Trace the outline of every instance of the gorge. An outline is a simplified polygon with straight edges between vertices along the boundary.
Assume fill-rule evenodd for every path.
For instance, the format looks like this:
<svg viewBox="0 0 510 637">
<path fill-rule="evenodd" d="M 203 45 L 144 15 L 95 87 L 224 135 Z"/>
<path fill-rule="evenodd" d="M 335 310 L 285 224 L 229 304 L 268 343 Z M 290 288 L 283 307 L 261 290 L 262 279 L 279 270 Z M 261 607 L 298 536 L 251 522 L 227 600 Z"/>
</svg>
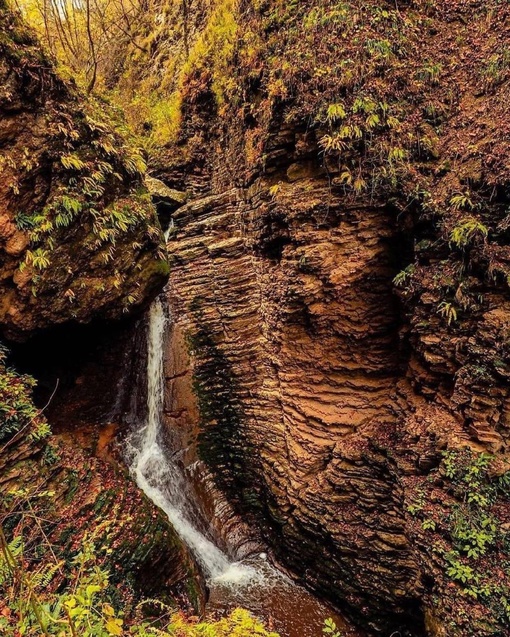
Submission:
<svg viewBox="0 0 510 637">
<path fill-rule="evenodd" d="M 82 41 L 84 60 L 58 43 L 67 20 L 54 11 L 42 26 L 30 1 L 11 8 L 0 0 L 0 165 L 1 333 L 10 353 L 2 354 L 0 454 L 4 558 L 18 534 L 27 534 L 27 572 L 38 574 L 45 554 L 55 566 L 52 594 L 75 580 L 77 555 L 93 536 L 100 565 L 111 574 L 102 591 L 116 621 L 105 634 L 135 634 L 143 597 L 204 617 L 227 615 L 237 604 L 247 608 L 283 637 L 317 636 L 330 616 L 337 625 L 325 634 L 466 637 L 510 634 L 508 415 L 509 411 L 510 5 L 498 0 L 405 1 L 163 0 L 118 5 L 128 16 L 104 30 L 108 14 L 90 8 L 91 36 Z M 19 610 L 0 604 L 0 630 L 14 637 Z M 34 408 L 27 373 L 37 379 Z M 251 625 L 245 635 L 265 630 Z"/>
<path fill-rule="evenodd" d="M 209 588 L 206 608 L 210 611 L 229 611 L 240 606 L 271 622 L 275 629 L 290 637 L 312 637 L 319 635 L 323 620 L 334 613 L 268 563 L 266 553 L 248 554 L 245 559 L 234 561 L 238 548 L 216 534 L 201 509 L 199 493 L 194 492 L 193 482 L 187 475 L 191 467 L 175 460 L 176 455 L 186 453 L 187 449 L 170 449 L 161 425 L 162 407 L 164 392 L 164 349 L 166 329 L 169 319 L 164 299 L 159 296 L 150 307 L 147 332 L 147 414 L 146 426 L 135 425 L 126 442 L 127 461 L 138 485 L 160 509 L 166 513 L 172 526 L 194 555 L 201 566 Z M 216 546 L 222 538 L 229 555 Z M 339 627 L 345 624 L 337 615 L 336 622 Z"/>
</svg>

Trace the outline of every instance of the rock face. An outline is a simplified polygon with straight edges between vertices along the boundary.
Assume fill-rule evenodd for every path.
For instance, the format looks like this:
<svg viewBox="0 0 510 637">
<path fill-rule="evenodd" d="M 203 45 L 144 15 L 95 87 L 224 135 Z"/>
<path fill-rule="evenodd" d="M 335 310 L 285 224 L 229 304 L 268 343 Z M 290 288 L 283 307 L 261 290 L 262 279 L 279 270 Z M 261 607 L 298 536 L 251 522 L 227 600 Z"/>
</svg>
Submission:
<svg viewBox="0 0 510 637">
<path fill-rule="evenodd" d="M 115 401 L 123 351 L 129 351 L 130 329 L 105 327 L 105 319 L 119 318 L 147 304 L 163 286 L 169 271 L 155 208 L 142 187 L 143 162 L 93 104 L 61 81 L 29 32 L 0 0 L 0 327 L 3 335 L 25 344 L 13 346 L 13 361 L 37 374 L 41 381 L 38 389 L 41 411 L 31 401 L 32 380 L 7 366 L 3 344 L 0 350 L 0 505 L 3 533 L 24 538 L 24 569 L 52 567 L 51 587 L 65 586 L 76 574 L 75 558 L 85 544 L 93 552 L 96 566 L 109 570 L 112 600 L 121 601 L 127 617 L 141 597 L 154 596 L 182 608 L 199 609 L 203 598 L 202 581 L 196 565 L 162 513 L 140 491 L 113 454 L 110 445 L 118 418 Z M 58 432 L 51 434 L 45 415 Z"/>
<path fill-rule="evenodd" d="M 507 634 L 509 619 L 501 599 L 508 599 L 509 575 L 504 571 L 507 497 L 496 477 L 506 472 L 508 431 L 508 214 L 510 175 L 505 147 L 508 142 L 508 59 L 500 44 L 509 23 L 509 11 L 496 2 L 381 2 L 335 4 L 319 0 L 309 3 L 215 3 L 208 18 L 200 2 L 190 3 L 189 58 L 174 85 L 181 107 L 181 132 L 157 157 L 158 175 L 169 187 L 188 190 L 188 202 L 172 214 L 174 226 L 168 245 L 172 268 L 169 295 L 174 323 L 171 360 L 181 360 L 178 375 L 168 372 L 172 399 L 181 409 L 168 406 L 169 423 L 193 430 L 199 427 L 202 456 L 237 510 L 253 516 L 278 558 L 307 583 L 376 631 L 439 635 Z M 167 47 L 154 46 L 158 66 L 150 81 L 164 84 L 165 56 L 185 54 L 169 33 Z M 488 469 L 480 451 L 494 456 Z M 168 25 L 154 27 L 161 41 Z M 479 539 L 494 522 L 491 539 Z M 193 388 L 198 410 L 188 401 Z M 491 495 L 476 503 L 476 492 Z M 202 57 L 194 59 L 195 43 Z"/>
<path fill-rule="evenodd" d="M 39 329 L 71 320 L 87 322 L 96 317 L 116 318 L 147 302 L 162 285 L 168 273 L 161 233 L 150 198 L 142 189 L 143 158 L 119 136 L 101 104 L 87 103 L 74 90 L 59 79 L 31 35 L 7 9 L 2 1 L 0 8 L 0 177 L 0 327 L 9 337 L 24 338 Z"/>
<path fill-rule="evenodd" d="M 173 215 L 177 229 L 168 245 L 173 269 L 169 294 L 178 331 L 189 330 L 194 358 L 194 382 L 204 429 L 201 434 L 203 454 L 223 487 L 235 497 L 244 512 L 255 509 L 262 513 L 265 529 L 278 558 L 327 595 L 361 609 L 369 600 L 374 613 L 383 618 L 391 601 L 391 612 L 412 614 L 422 591 L 421 574 L 407 537 L 402 511 L 404 497 L 398 473 L 386 453 L 396 431 L 398 406 L 394 387 L 399 376 L 398 313 L 391 282 L 396 272 L 394 223 L 383 205 L 364 208 L 328 200 L 328 180 L 307 178 L 284 185 L 271 201 L 267 185 L 260 181 L 248 196 L 239 189 L 195 200 Z M 302 564 L 314 564 L 303 573 Z"/>
<path fill-rule="evenodd" d="M 28 546 L 39 545 L 41 549 L 34 564 L 46 559 L 52 562 L 48 549 L 65 565 L 60 570 L 61 577 L 70 577 L 72 560 L 86 541 L 93 541 L 98 562 L 109 571 L 112 588 L 127 607 L 130 601 L 150 596 L 158 596 L 170 603 L 193 611 L 201 607 L 203 597 L 198 570 L 189 554 L 169 525 L 165 515 L 156 509 L 119 466 L 115 467 L 106 459 L 80 448 L 75 436 L 53 436 L 44 443 L 35 444 L 29 435 L 4 449 L 1 456 L 2 480 L 1 488 L 3 524 L 5 529 L 21 531 Z M 45 520 L 44 537 L 35 524 L 28 532 L 19 521 L 19 516 L 11 513 L 9 493 L 26 493 L 18 497 L 22 507 L 32 506 Z M 31 500 L 31 493 L 42 486 L 52 494 L 47 500 Z M 101 454 L 101 439 L 97 451 Z"/>
</svg>

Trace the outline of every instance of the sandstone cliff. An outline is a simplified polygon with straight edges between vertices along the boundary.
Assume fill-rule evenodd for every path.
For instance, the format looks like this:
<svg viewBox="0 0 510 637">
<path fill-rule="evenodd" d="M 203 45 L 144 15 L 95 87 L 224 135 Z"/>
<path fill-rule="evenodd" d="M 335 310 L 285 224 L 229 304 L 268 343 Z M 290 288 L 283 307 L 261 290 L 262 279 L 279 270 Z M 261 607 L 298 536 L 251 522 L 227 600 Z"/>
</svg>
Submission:
<svg viewBox="0 0 510 637">
<path fill-rule="evenodd" d="M 181 360 L 178 377 L 172 374 L 172 398 L 183 408 L 168 414 L 173 424 L 199 429 L 204 458 L 237 509 L 254 516 L 278 558 L 315 589 L 377 631 L 438 635 L 503 635 L 508 631 L 509 575 L 507 569 L 506 457 L 508 434 L 508 303 L 509 107 L 508 8 L 497 1 L 413 2 L 196 2 L 189 2 L 184 18 L 175 3 L 163 4 L 156 18 L 146 15 L 145 33 L 151 62 L 134 53 L 119 84 L 127 92 L 140 83 L 158 93 L 161 102 L 146 104 L 146 125 L 162 148 L 152 159 L 159 175 L 169 186 L 187 190 L 191 200 L 174 214 L 169 244 L 172 272 L 169 295 L 174 321 L 173 357 Z M 199 411 L 188 403 L 193 385 Z M 187 371 L 183 349 L 191 353 Z"/>
</svg>

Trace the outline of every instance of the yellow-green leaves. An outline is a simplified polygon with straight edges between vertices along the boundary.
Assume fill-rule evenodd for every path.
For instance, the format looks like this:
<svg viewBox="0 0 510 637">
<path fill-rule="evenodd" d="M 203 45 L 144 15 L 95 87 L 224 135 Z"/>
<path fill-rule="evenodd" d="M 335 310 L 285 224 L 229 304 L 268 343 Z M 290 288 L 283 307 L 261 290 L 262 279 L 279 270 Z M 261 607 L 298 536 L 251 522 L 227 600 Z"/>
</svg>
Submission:
<svg viewBox="0 0 510 637">
<path fill-rule="evenodd" d="M 447 321 L 448 327 L 453 322 L 457 320 L 457 311 L 455 307 L 452 303 L 448 302 L 440 302 L 437 312 L 444 317 Z"/>
<path fill-rule="evenodd" d="M 449 239 L 451 244 L 458 248 L 464 248 L 471 244 L 476 238 L 485 239 L 488 235 L 488 228 L 480 221 L 475 217 L 469 216 L 464 218 L 451 230 Z"/>
<path fill-rule="evenodd" d="M 45 250 L 41 248 L 37 248 L 35 251 L 27 250 L 24 262 L 20 266 L 20 272 L 28 265 L 32 265 L 36 269 L 41 271 L 50 266 L 49 251 Z"/>
<path fill-rule="evenodd" d="M 326 118 L 327 122 L 335 122 L 342 119 L 346 117 L 347 114 L 343 104 L 339 103 L 335 103 L 329 105 L 327 109 Z"/>
<path fill-rule="evenodd" d="M 62 155 L 60 158 L 61 163 L 66 169 L 79 171 L 84 169 L 86 165 L 76 154 L 69 154 L 67 155 Z"/>
<path fill-rule="evenodd" d="M 106 628 L 110 635 L 117 636 L 122 635 L 122 628 L 123 620 L 114 618 L 112 618 L 106 621 Z"/>
</svg>

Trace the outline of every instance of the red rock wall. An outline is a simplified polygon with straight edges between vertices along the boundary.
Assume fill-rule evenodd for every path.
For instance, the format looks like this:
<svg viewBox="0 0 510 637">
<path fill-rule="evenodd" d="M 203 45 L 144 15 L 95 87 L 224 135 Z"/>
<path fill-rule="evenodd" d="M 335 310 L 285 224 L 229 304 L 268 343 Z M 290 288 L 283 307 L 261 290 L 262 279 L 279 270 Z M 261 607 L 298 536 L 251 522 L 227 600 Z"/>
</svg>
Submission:
<svg viewBox="0 0 510 637">
<path fill-rule="evenodd" d="M 170 28 L 147 17 L 147 33 L 157 32 L 154 54 L 142 69 L 148 88 L 164 101 L 170 93 L 180 98 L 180 125 L 177 137 L 155 153 L 154 170 L 169 186 L 188 191 L 189 203 L 173 215 L 175 227 L 169 242 L 172 264 L 169 297 L 175 324 L 174 356 L 187 333 L 192 362 L 187 374 L 172 382 L 175 402 L 185 410 L 193 383 L 198 406 L 169 419 L 200 431 L 202 453 L 220 486 L 241 511 L 249 512 L 280 560 L 338 604 L 347 604 L 359 619 L 389 634 L 396 630 L 445 636 L 507 634 L 510 619 L 498 600 L 510 594 L 510 575 L 504 571 L 508 496 L 500 494 L 484 511 L 469 511 L 468 520 L 480 526 L 479 515 L 498 514 L 498 536 L 480 559 L 469 557 L 459 538 L 457 513 L 466 503 L 468 486 L 457 476 L 464 492 L 446 475 L 442 453 L 463 448 L 496 454 L 489 481 L 507 468 L 509 351 L 507 345 L 510 176 L 507 153 L 509 130 L 508 6 L 494 0 L 329 2 L 202 3 L 190 2 L 190 52 L 198 41 L 199 59 L 190 59 L 179 37 L 179 20 Z M 461 580 L 448 560 L 473 569 L 470 582 Z"/>
</svg>

